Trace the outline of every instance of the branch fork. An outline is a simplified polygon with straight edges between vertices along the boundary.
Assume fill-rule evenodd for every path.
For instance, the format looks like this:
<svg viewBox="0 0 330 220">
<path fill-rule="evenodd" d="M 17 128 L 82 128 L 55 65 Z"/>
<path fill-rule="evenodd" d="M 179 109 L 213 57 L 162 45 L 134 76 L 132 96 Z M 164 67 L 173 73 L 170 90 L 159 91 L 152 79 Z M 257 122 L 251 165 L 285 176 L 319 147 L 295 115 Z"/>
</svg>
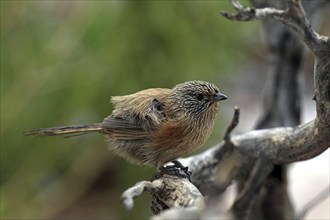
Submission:
<svg viewBox="0 0 330 220">
<path fill-rule="evenodd" d="M 330 147 L 330 59 L 330 42 L 329 37 L 320 35 L 313 30 L 300 1 L 301 0 L 287 0 L 287 9 L 281 10 L 270 7 L 262 8 L 253 8 L 243 7 L 238 0 L 231 0 L 232 5 L 237 11 L 236 15 L 225 12 L 220 12 L 223 16 L 231 20 L 246 21 L 271 18 L 280 21 L 295 32 L 315 54 L 314 80 L 317 116 L 314 120 L 296 127 L 281 127 L 269 129 L 251 131 L 237 135 L 231 135 L 232 131 L 238 123 L 239 115 L 239 108 L 235 107 L 235 113 L 233 119 L 226 132 L 223 141 L 215 146 L 199 154 L 178 160 L 192 172 L 191 182 L 185 178 L 181 178 L 171 175 L 162 175 L 152 181 L 142 181 L 125 191 L 122 195 L 123 206 L 128 209 L 133 208 L 134 198 L 148 191 L 152 196 L 152 210 L 154 214 L 159 214 L 154 219 L 162 219 L 175 218 L 180 219 L 188 216 L 192 218 L 206 218 L 219 217 L 219 213 L 215 213 L 213 208 L 220 206 L 221 199 L 215 200 L 210 199 L 206 200 L 203 195 L 211 194 L 215 198 L 220 198 L 227 186 L 236 181 L 248 176 L 246 187 L 242 190 L 229 210 L 224 212 L 229 219 L 246 219 L 255 195 L 274 165 L 285 164 L 310 159 L 320 154 Z M 210 204 L 210 201 L 216 201 L 216 204 Z"/>
</svg>

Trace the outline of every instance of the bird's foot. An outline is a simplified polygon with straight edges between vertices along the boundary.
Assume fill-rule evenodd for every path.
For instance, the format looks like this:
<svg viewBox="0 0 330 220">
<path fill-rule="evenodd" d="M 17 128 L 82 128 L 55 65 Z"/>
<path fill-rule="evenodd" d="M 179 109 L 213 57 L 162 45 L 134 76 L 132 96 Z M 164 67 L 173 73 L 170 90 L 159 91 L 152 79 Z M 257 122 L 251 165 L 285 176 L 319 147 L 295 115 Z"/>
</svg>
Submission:
<svg viewBox="0 0 330 220">
<path fill-rule="evenodd" d="M 171 161 L 174 165 L 160 167 L 159 172 L 153 176 L 152 180 L 158 179 L 159 178 L 165 174 L 179 177 L 180 178 L 187 178 L 191 183 L 191 174 L 192 174 L 188 169 L 188 167 L 183 166 L 179 161 L 175 160 L 173 161 Z"/>
<path fill-rule="evenodd" d="M 188 178 L 190 181 L 190 177 L 192 173 L 191 172 L 190 170 L 189 172 L 189 167 L 187 166 L 183 166 L 182 163 L 177 160 L 172 160 L 174 161 L 171 161 L 174 165 L 176 167 L 183 171 L 189 178 Z"/>
</svg>

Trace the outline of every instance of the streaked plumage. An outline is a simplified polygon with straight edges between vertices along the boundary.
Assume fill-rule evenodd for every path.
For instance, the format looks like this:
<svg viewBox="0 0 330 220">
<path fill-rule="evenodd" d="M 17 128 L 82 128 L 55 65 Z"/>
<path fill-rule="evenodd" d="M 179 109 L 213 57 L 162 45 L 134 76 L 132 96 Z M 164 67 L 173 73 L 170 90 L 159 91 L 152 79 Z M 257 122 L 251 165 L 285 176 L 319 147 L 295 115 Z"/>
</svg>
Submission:
<svg viewBox="0 0 330 220">
<path fill-rule="evenodd" d="M 191 81 L 176 85 L 173 89 L 160 88 L 148 89 L 140 91 L 130 95 L 120 96 L 114 96 L 111 100 L 114 106 L 113 112 L 100 123 L 89 125 L 56 127 L 56 128 L 37 129 L 26 133 L 28 135 L 77 135 L 95 131 L 102 133 L 110 143 L 108 147 L 121 156 L 130 160 L 131 162 L 139 164 L 147 164 L 159 167 L 168 162 L 183 156 L 196 149 L 204 143 L 212 132 L 218 109 L 220 105 L 219 101 L 226 99 L 227 97 L 219 92 L 218 87 L 211 83 L 202 81 Z"/>
</svg>

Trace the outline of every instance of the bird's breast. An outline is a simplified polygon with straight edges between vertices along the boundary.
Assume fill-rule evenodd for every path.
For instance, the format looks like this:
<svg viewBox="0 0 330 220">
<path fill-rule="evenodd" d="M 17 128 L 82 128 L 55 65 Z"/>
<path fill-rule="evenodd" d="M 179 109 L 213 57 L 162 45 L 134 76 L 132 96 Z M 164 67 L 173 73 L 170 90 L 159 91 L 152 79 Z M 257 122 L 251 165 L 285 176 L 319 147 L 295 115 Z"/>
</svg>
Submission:
<svg viewBox="0 0 330 220">
<path fill-rule="evenodd" d="M 209 135 L 209 132 L 202 128 L 193 124 L 180 123 L 170 122 L 166 122 L 151 134 L 152 138 L 152 146 L 153 150 L 165 153 L 167 152 L 174 155 L 177 155 L 177 157 L 182 156 L 194 150 L 203 144 Z"/>
</svg>

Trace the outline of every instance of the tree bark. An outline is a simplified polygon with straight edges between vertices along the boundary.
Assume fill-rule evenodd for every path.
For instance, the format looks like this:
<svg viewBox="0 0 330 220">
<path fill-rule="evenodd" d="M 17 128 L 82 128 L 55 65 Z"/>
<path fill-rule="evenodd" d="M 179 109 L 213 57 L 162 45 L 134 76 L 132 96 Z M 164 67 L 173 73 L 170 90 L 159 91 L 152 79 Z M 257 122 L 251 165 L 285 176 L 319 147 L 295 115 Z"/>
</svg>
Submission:
<svg viewBox="0 0 330 220">
<path fill-rule="evenodd" d="M 255 217 L 262 219 L 281 219 L 296 216 L 291 209 L 286 187 L 286 172 L 283 166 L 289 163 L 305 160 L 315 157 L 330 147 L 330 42 L 329 37 L 320 35 L 313 30 L 300 1 L 296 0 L 287 0 L 285 5 L 272 7 L 252 8 L 244 7 L 236 0 L 231 0 L 232 4 L 237 11 L 235 15 L 225 12 L 221 12 L 226 18 L 234 20 L 245 21 L 270 18 L 282 22 L 282 25 L 276 24 L 269 20 L 264 21 L 269 47 L 271 52 L 272 64 L 269 71 L 269 80 L 273 85 L 265 91 L 264 114 L 257 125 L 258 129 L 267 127 L 267 129 L 255 130 L 237 135 L 231 135 L 232 130 L 238 122 L 238 109 L 235 110 L 235 116 L 232 123 L 229 127 L 223 142 L 200 154 L 178 160 L 184 165 L 187 165 L 192 173 L 191 182 L 183 178 L 174 178 L 161 175 L 160 179 L 145 183 L 148 187 L 138 187 L 139 191 L 128 189 L 124 194 L 124 201 L 131 201 L 123 204 L 129 208 L 133 206 L 133 198 L 145 191 L 151 192 L 153 196 L 152 207 L 158 207 L 155 219 L 165 219 L 172 218 L 181 219 L 186 217 L 195 218 L 214 218 L 225 217 L 229 219 L 251 219 Z M 300 120 L 298 73 L 302 57 L 302 44 L 298 42 L 297 37 L 303 41 L 315 55 L 314 79 L 316 110 L 317 114 L 315 119 L 310 122 L 296 126 Z M 241 181 L 241 189 L 238 194 L 233 205 L 228 208 L 223 208 L 225 191 L 233 181 Z M 165 202 L 169 198 L 183 202 L 187 198 L 193 198 L 204 202 L 188 202 L 178 207 L 176 202 Z M 307 11 L 317 11 L 312 1 L 306 2 Z M 155 181 L 166 182 L 166 186 L 161 191 Z M 325 6 L 328 1 L 324 3 L 317 3 L 317 5 Z M 259 6 L 260 1 L 254 0 L 255 5 Z M 281 37 L 273 37 L 274 33 L 278 33 Z M 202 195 L 208 195 L 207 201 Z M 183 196 L 182 192 L 188 193 Z"/>
</svg>

